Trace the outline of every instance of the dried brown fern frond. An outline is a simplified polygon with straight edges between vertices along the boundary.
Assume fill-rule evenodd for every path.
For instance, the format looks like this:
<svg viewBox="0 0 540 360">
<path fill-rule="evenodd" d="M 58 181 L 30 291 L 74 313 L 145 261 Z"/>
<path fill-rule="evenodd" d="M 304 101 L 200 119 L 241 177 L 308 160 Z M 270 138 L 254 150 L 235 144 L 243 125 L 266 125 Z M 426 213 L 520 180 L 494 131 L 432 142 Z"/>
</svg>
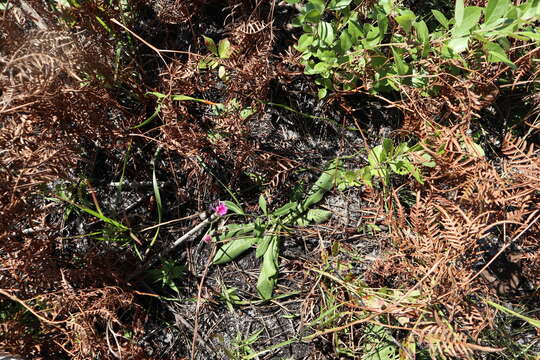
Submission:
<svg viewBox="0 0 540 360">
<path fill-rule="evenodd" d="M 8 111 L 11 104 L 19 104 L 32 101 L 39 97 L 49 97 L 57 94 L 61 87 L 69 84 L 69 78 L 78 81 L 82 81 L 76 73 L 78 55 L 85 44 L 80 44 L 73 35 L 60 31 L 36 31 L 27 35 L 26 40 L 21 44 L 19 49 L 11 54 L 0 57 L 0 63 L 3 69 L 0 75 L 0 85 L 4 89 L 0 103 L 0 111 Z"/>
<path fill-rule="evenodd" d="M 482 346 L 469 342 L 467 335 L 452 330 L 448 325 L 442 324 L 432 324 L 419 329 L 412 330 L 413 332 L 419 339 L 419 341 L 427 345 L 433 357 L 444 356 L 451 356 L 462 359 L 473 359 L 474 357 L 475 351 L 490 352 L 498 352 L 504 349 L 500 349 Z"/>
<path fill-rule="evenodd" d="M 147 0 L 146 2 L 155 12 L 158 18 L 163 22 L 173 24 L 180 24 L 188 22 L 195 16 L 200 15 L 201 7 L 206 1 L 202 1 L 164 0 Z"/>
<path fill-rule="evenodd" d="M 522 186 L 527 185 L 531 190 L 540 191 L 540 150 L 533 144 L 528 144 L 524 138 L 518 138 L 509 133 L 508 133 L 503 140 L 502 149 L 503 154 L 508 158 L 503 162 L 504 174 L 520 184 Z"/>
</svg>

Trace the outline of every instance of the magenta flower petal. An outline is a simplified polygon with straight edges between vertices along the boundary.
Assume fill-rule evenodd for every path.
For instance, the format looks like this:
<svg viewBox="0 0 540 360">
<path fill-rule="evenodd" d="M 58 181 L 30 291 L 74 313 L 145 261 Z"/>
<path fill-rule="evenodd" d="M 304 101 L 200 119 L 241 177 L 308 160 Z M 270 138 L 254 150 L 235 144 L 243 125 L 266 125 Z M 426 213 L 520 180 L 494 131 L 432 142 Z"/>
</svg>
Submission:
<svg viewBox="0 0 540 360">
<path fill-rule="evenodd" d="M 215 211 L 219 216 L 223 216 L 227 214 L 228 210 L 228 208 L 223 202 L 219 202 L 217 206 L 215 207 Z"/>
<path fill-rule="evenodd" d="M 203 236 L 202 241 L 206 243 L 211 243 L 212 239 L 213 238 L 209 235 L 207 234 Z"/>
</svg>

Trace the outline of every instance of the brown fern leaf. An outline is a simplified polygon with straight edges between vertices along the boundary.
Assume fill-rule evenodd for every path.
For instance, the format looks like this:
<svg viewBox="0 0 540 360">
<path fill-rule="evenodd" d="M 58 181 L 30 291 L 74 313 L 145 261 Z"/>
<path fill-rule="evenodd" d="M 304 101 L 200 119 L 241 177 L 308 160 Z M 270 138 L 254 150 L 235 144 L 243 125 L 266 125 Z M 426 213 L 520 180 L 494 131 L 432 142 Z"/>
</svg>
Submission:
<svg viewBox="0 0 540 360">
<path fill-rule="evenodd" d="M 36 31 L 29 34 L 20 48 L 9 56 L 0 57 L 0 63 L 4 69 L 0 72 L 0 85 L 4 90 L 0 103 L 0 111 L 5 110 L 13 103 L 27 102 L 39 96 L 43 97 L 52 96 L 60 91 L 61 87 L 56 82 L 61 80 L 64 86 L 68 85 L 67 79 L 71 78 L 81 82 L 81 79 L 76 75 L 77 61 L 80 50 L 84 45 L 78 42 L 74 36 L 60 31 Z"/>
<path fill-rule="evenodd" d="M 481 346 L 473 343 L 469 343 L 466 335 L 454 331 L 450 328 L 448 326 L 436 324 L 432 324 L 424 327 L 420 330 L 414 330 L 415 335 L 417 335 L 420 341 L 428 346 L 432 356 L 436 357 L 438 355 L 447 356 L 451 356 L 462 359 L 472 359 L 475 351 L 492 352 L 498 352 L 504 350 L 495 348 Z"/>
<path fill-rule="evenodd" d="M 528 144 L 524 138 L 516 138 L 510 132 L 505 136 L 501 150 L 508 159 L 503 164 L 504 173 L 511 178 L 523 185 L 525 185 L 536 191 L 540 191 L 540 150 L 536 148 L 533 144 Z"/>
</svg>

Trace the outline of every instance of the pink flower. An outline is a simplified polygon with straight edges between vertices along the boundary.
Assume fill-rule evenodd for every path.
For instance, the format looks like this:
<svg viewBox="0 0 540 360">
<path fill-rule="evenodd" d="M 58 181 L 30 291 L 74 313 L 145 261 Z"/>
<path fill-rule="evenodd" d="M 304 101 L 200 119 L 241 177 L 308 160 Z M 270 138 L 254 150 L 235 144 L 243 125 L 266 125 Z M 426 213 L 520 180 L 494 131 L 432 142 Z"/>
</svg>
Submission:
<svg viewBox="0 0 540 360">
<path fill-rule="evenodd" d="M 222 202 L 219 202 L 217 206 L 214 209 L 216 213 L 220 216 L 222 216 L 226 215 L 228 211 L 228 207 Z"/>
<path fill-rule="evenodd" d="M 211 244 L 212 238 L 212 237 L 208 234 L 207 234 L 203 236 L 202 241 L 209 244 L 210 242 Z"/>
</svg>

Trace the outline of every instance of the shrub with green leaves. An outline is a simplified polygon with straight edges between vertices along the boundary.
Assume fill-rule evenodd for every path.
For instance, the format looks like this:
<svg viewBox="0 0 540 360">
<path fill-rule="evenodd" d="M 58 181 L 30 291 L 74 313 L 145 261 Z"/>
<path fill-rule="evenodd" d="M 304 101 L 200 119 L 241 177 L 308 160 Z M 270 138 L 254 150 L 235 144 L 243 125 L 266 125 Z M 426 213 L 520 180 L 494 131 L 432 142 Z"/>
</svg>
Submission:
<svg viewBox="0 0 540 360">
<path fill-rule="evenodd" d="M 475 62 L 502 63 L 515 67 L 507 54 L 511 47 L 511 40 L 516 39 L 525 42 L 540 42 L 540 35 L 536 23 L 540 18 L 540 1 L 530 0 L 516 6 L 508 0 L 489 0 L 487 7 L 465 6 L 463 0 L 456 1 L 453 17 L 449 19 L 440 11 L 433 9 L 432 14 L 437 21 L 438 27 L 429 30 L 426 22 L 409 9 L 398 6 L 393 0 L 379 0 L 364 17 L 356 10 L 363 0 L 311 0 L 304 2 L 297 0 L 288 0 L 289 3 L 301 3 L 301 10 L 293 25 L 302 28 L 303 32 L 295 48 L 300 51 L 306 74 L 316 76 L 316 83 L 320 86 L 319 97 L 324 97 L 329 90 L 350 90 L 363 86 L 380 93 L 397 90 L 403 85 L 427 89 L 430 75 L 428 64 L 433 58 L 457 60 L 456 66 L 449 62 L 445 71 L 459 74 L 472 68 Z"/>
<path fill-rule="evenodd" d="M 339 190 L 344 190 L 349 187 L 362 185 L 362 182 L 369 186 L 374 186 L 374 180 L 380 180 L 385 188 L 390 182 L 391 175 L 410 175 L 416 179 L 420 184 L 425 184 L 420 171 L 415 165 L 411 158 L 411 153 L 418 152 L 422 160 L 421 165 L 428 167 L 436 166 L 430 155 L 422 150 L 422 146 L 418 144 L 410 147 L 405 141 L 396 145 L 391 139 L 383 139 L 382 144 L 378 145 L 371 149 L 368 155 L 368 165 L 362 168 L 354 170 L 348 170 L 340 169 L 337 174 L 336 185 Z"/>
</svg>

